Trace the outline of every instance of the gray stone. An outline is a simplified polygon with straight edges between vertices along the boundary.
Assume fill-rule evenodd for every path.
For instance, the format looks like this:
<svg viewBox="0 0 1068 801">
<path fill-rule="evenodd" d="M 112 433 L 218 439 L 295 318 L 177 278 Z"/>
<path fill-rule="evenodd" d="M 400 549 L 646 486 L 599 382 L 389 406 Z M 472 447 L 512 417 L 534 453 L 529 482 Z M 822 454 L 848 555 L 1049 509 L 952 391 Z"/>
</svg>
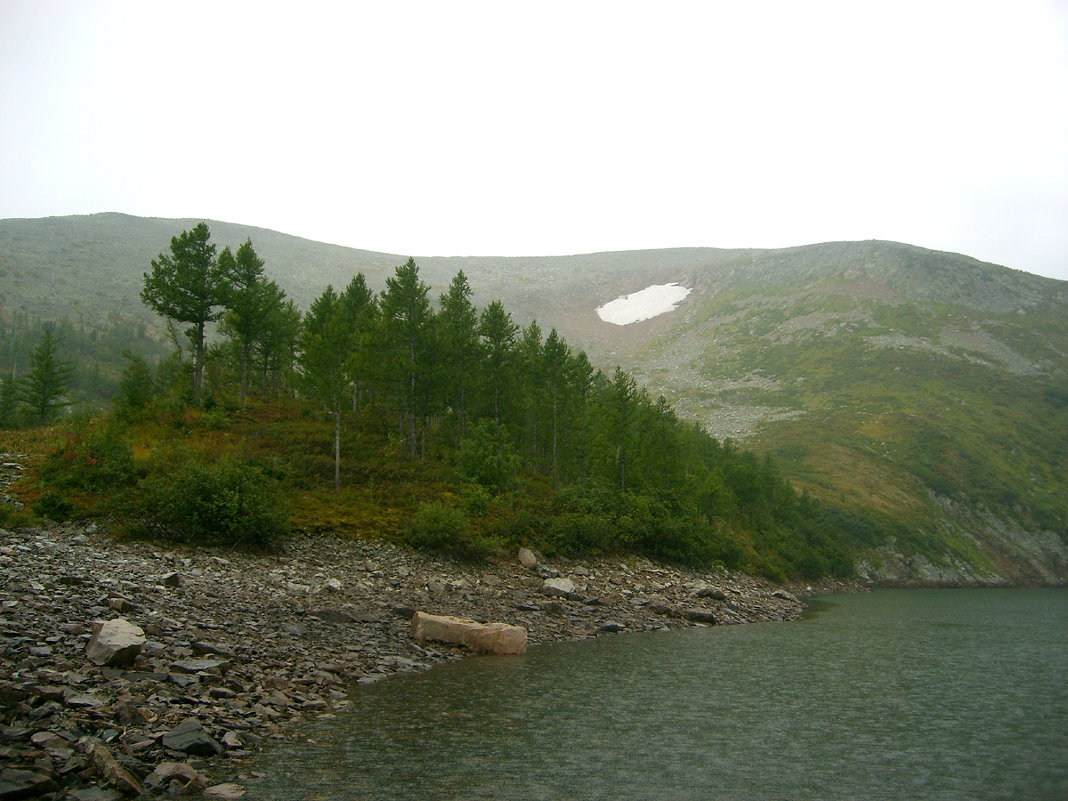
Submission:
<svg viewBox="0 0 1068 801">
<path fill-rule="evenodd" d="M 528 548 L 520 548 L 518 552 L 518 560 L 523 567 L 528 569 L 532 569 L 536 568 L 538 564 L 538 560 L 535 554 Z"/>
<path fill-rule="evenodd" d="M 700 589 L 696 592 L 696 596 L 704 598 L 707 597 L 715 599 L 713 600 L 725 601 L 727 597 L 726 593 L 718 587 L 706 586 Z"/>
<path fill-rule="evenodd" d="M 691 621 L 712 624 L 718 624 L 717 613 L 713 610 L 702 608 L 689 608 L 684 611 L 684 616 Z"/>
<path fill-rule="evenodd" d="M 145 634 L 141 628 L 122 618 L 117 618 L 104 623 L 88 643 L 86 649 L 86 657 L 96 665 L 129 665 L 136 659 L 146 641 Z"/>
<path fill-rule="evenodd" d="M 189 674 L 218 669 L 224 671 L 228 668 L 229 663 L 223 660 L 200 658 L 193 658 L 189 659 L 178 660 L 172 663 L 171 668 L 176 671 Z"/>
<path fill-rule="evenodd" d="M 35 797 L 55 789 L 56 785 L 51 777 L 41 773 L 18 769 L 5 769 L 0 774 L 0 798 L 4 801 L 11 799 L 30 798 Z"/>
<path fill-rule="evenodd" d="M 556 577 L 558 578 L 549 578 L 544 581 L 542 585 L 542 593 L 548 596 L 554 596 L 567 598 L 571 598 L 575 595 L 576 588 L 574 582 L 566 578 Z"/>
<path fill-rule="evenodd" d="M 212 737 L 196 718 L 188 718 L 163 735 L 162 741 L 165 747 L 190 754 L 202 756 L 214 756 L 220 754 L 224 750 L 222 745 Z"/>
<path fill-rule="evenodd" d="M 244 796 L 246 792 L 245 788 L 235 783 L 224 783 L 209 787 L 203 791 L 203 795 L 207 798 L 221 799 L 224 801 L 233 801 Z"/>
</svg>

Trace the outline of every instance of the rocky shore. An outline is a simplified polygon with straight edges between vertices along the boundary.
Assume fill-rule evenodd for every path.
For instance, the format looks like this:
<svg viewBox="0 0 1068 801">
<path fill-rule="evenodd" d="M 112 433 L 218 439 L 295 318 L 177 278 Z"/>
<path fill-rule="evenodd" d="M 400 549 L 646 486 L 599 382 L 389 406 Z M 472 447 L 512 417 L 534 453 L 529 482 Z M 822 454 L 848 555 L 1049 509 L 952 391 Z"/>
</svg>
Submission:
<svg viewBox="0 0 1068 801">
<path fill-rule="evenodd" d="M 118 542 L 93 527 L 66 526 L 45 530 L 0 531 L 0 799 L 35 797 L 95 801 L 157 793 L 239 798 L 250 775 L 249 756 L 274 741 L 294 736 L 302 721 L 335 713 L 348 703 L 348 687 L 466 656 L 465 648 L 413 640 L 409 622 L 416 611 L 525 626 L 531 644 L 650 629 L 797 619 L 804 604 L 789 590 L 739 573 L 682 571 L 644 561 L 547 564 L 525 550 L 508 563 L 476 565 L 446 561 L 380 541 L 349 540 L 323 535 L 293 537 L 280 553 L 267 555 L 171 548 L 152 543 Z M 108 627 L 142 632 L 125 654 L 111 657 L 93 635 L 108 621 L 125 621 Z"/>
</svg>

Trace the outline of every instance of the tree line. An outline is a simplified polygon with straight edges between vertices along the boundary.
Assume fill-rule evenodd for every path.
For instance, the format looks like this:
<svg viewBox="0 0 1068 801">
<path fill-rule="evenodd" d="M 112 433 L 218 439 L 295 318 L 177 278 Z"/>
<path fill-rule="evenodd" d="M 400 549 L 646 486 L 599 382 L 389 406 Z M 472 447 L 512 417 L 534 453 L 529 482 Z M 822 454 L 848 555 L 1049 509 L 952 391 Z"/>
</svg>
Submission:
<svg viewBox="0 0 1068 801">
<path fill-rule="evenodd" d="M 214 350 L 234 370 L 241 405 L 251 392 L 295 394 L 317 405 L 333 428 L 333 486 L 336 493 L 344 483 L 343 429 L 352 426 L 375 437 L 380 446 L 415 463 L 433 462 L 449 466 L 463 480 L 491 495 L 512 491 L 521 483 L 542 485 L 554 539 L 561 551 L 636 551 L 660 558 L 722 563 L 781 575 L 842 573 L 850 571 L 833 525 L 820 505 L 793 490 L 772 463 L 711 437 L 695 423 L 680 420 L 663 397 L 653 398 L 622 368 L 605 375 L 552 330 L 546 334 L 535 320 L 521 327 L 498 300 L 478 309 L 468 279 L 461 270 L 435 302 L 413 259 L 399 266 L 377 294 L 359 273 L 342 290 L 328 285 L 303 315 L 266 274 L 251 242 L 217 253 L 204 223 L 176 237 L 145 273 L 142 300 L 167 320 L 178 344 L 177 326 L 185 326 L 190 399 L 204 401 L 208 325 L 217 320 L 223 340 Z"/>
</svg>

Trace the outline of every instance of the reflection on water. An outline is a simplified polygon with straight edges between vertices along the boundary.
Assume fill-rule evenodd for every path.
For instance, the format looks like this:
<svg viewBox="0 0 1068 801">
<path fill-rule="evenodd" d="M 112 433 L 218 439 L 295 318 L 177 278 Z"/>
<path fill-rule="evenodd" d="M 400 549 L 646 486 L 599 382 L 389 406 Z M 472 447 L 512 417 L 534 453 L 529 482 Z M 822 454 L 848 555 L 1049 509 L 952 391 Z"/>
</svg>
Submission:
<svg viewBox="0 0 1068 801">
<path fill-rule="evenodd" d="M 532 648 L 524 657 L 474 658 L 354 690 L 352 711 L 308 727 L 308 741 L 266 753 L 256 768 L 270 774 L 249 793 L 264 799 L 907 799 L 1068 799 L 1068 592 L 1061 590 L 898 590 L 821 599 L 805 621 L 601 637 L 596 640 Z"/>
</svg>

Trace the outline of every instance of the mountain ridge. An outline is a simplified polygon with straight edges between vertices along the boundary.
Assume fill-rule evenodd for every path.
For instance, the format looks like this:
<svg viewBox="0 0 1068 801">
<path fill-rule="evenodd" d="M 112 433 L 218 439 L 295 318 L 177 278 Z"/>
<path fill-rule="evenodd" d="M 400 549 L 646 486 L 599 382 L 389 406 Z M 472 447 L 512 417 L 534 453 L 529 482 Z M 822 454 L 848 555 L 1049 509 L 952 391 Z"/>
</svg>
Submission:
<svg viewBox="0 0 1068 801">
<path fill-rule="evenodd" d="M 769 249 L 681 248 L 530 257 L 414 257 L 437 297 L 460 268 L 468 275 L 478 307 L 500 298 L 521 326 L 535 318 L 546 332 L 552 328 L 604 371 L 619 365 L 719 438 L 736 440 L 775 457 L 798 486 L 845 511 L 859 504 L 885 515 L 888 527 L 901 526 L 896 542 L 876 542 L 862 560 L 866 572 L 882 581 L 929 580 L 935 583 L 1068 580 L 1068 334 L 1068 283 L 956 254 L 878 239 Z M 0 222 L 0 291 L 4 306 L 40 315 L 123 313 L 151 319 L 138 298 L 142 274 L 175 235 L 199 222 L 110 214 Z M 320 243 L 245 225 L 206 221 L 218 246 L 252 240 L 268 272 L 304 310 L 327 284 L 341 287 L 358 271 L 376 291 L 407 257 Z M 596 307 L 652 285 L 678 282 L 692 290 L 675 311 L 622 327 L 602 321 Z"/>
</svg>

